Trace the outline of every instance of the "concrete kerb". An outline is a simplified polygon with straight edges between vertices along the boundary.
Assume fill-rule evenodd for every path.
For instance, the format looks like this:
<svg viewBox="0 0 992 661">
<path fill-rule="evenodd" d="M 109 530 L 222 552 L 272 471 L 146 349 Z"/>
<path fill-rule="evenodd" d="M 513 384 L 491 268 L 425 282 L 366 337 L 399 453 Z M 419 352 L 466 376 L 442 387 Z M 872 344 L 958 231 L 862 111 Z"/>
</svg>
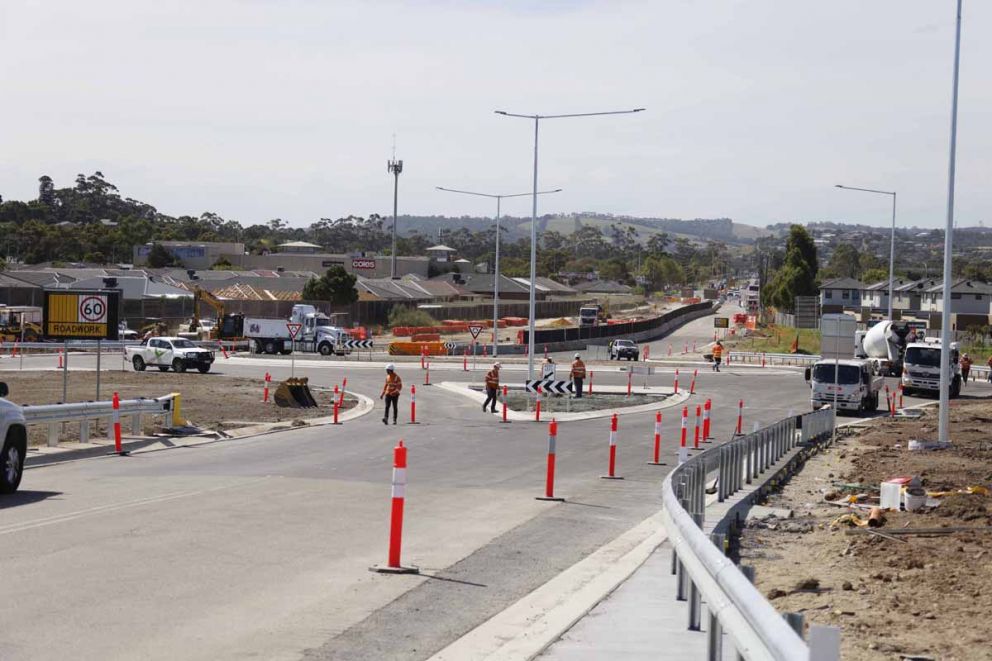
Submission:
<svg viewBox="0 0 992 661">
<path fill-rule="evenodd" d="M 594 411 L 544 413 L 540 425 L 554 417 L 559 422 L 577 421 L 611 417 L 615 413 L 621 416 L 629 414 L 651 412 L 680 405 L 689 399 L 690 395 L 684 388 L 676 395 L 671 387 L 632 387 L 632 394 L 651 395 L 668 395 L 665 399 L 653 403 L 635 406 L 601 409 Z M 472 388 L 473 384 L 461 382 L 439 382 L 436 386 L 465 397 L 481 405 L 486 399 L 484 392 Z M 535 422 L 533 412 L 514 411 L 507 409 L 507 419 L 516 422 Z M 597 393 L 626 394 L 626 386 L 601 385 L 596 387 Z M 497 416 L 501 416 L 501 403 L 497 403 Z M 519 386 L 511 386 L 510 390 L 522 390 Z"/>
<path fill-rule="evenodd" d="M 172 437 L 153 437 L 137 438 L 123 443 L 123 449 L 134 455 L 173 449 L 195 447 L 227 441 L 248 439 L 296 429 L 333 425 L 333 416 L 309 419 L 304 427 L 293 427 L 291 423 L 283 422 L 263 423 L 221 433 L 215 432 L 206 432 L 196 435 Z M 82 448 L 66 448 L 40 454 L 29 454 L 25 460 L 25 468 L 35 468 L 93 458 L 109 456 L 113 449 L 113 441 L 108 440 L 107 444 L 101 443 Z M 339 413 L 339 422 L 345 422 L 356 419 L 373 411 L 375 405 L 372 399 L 358 393 L 349 392 L 359 401 L 355 407 Z"/>
</svg>

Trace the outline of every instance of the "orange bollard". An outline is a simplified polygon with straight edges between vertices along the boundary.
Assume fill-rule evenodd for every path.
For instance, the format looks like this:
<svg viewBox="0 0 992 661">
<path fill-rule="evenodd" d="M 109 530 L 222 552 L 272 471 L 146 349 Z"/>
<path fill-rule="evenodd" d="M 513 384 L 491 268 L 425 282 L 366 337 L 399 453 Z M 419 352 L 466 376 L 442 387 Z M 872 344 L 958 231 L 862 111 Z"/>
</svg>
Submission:
<svg viewBox="0 0 992 661">
<path fill-rule="evenodd" d="M 224 359 L 229 359 L 229 356 L 222 342 L 218 340 L 218 345 L 221 350 Z"/>
<path fill-rule="evenodd" d="M 703 412 L 703 438 L 704 442 L 708 441 L 712 438 L 710 433 L 711 415 L 711 399 L 707 399 L 705 402 Z"/>
<path fill-rule="evenodd" d="M 339 408 L 340 410 L 339 404 L 335 401 L 333 404 L 333 420 L 332 425 L 340 425 L 339 418 Z"/>
<path fill-rule="evenodd" d="M 537 500 L 556 501 L 564 501 L 564 498 L 555 496 L 554 492 L 556 453 L 557 423 L 554 418 L 549 424 L 548 448 L 547 459 L 545 495 L 536 497 Z"/>
<path fill-rule="evenodd" d="M 697 404 L 695 411 L 694 445 L 694 449 L 697 450 L 699 449 L 700 434 L 700 425 L 701 407 Z"/>
<path fill-rule="evenodd" d="M 899 383 L 898 389 L 899 387 L 899 409 L 904 408 L 904 400 L 903 385 Z"/>
<path fill-rule="evenodd" d="M 391 484 L 391 494 L 392 498 L 391 507 L 389 545 L 387 566 L 374 566 L 371 570 L 386 573 L 420 573 L 416 567 L 404 567 L 401 563 L 402 535 L 404 514 L 407 460 L 407 450 L 401 439 L 394 449 L 394 463 Z"/>
<path fill-rule="evenodd" d="M 502 417 L 500 421 L 502 423 L 508 423 L 507 414 L 507 409 L 508 387 L 504 384 L 502 395 L 503 393 L 502 402 Z"/>
<path fill-rule="evenodd" d="M 266 372 L 263 381 L 263 403 L 268 403 L 269 399 L 269 383 L 271 379 L 270 373 Z M 337 389 L 335 386 L 335 393 Z"/>
<path fill-rule="evenodd" d="M 409 424 L 419 424 L 416 420 L 416 386 L 411 384 L 410 409 L 410 420 Z"/>
<path fill-rule="evenodd" d="M 64 365 L 63 364 L 63 356 L 62 351 L 63 350 L 59 349 L 58 354 L 58 367 L 59 369 L 63 369 Z"/>
<path fill-rule="evenodd" d="M 679 370 L 680 369 L 676 368 L 674 378 L 674 394 L 678 394 L 679 390 L 678 386 L 679 376 Z"/>
<path fill-rule="evenodd" d="M 588 374 L 589 378 L 588 390 L 588 394 L 591 395 L 593 394 L 593 372 L 589 370 Z"/>
<path fill-rule="evenodd" d="M 339 407 L 343 407 L 343 401 L 345 396 L 347 381 L 346 376 L 343 380 L 341 387 L 340 396 L 338 401 L 339 403 Z"/>
<path fill-rule="evenodd" d="M 630 397 L 632 393 L 632 372 L 628 371 L 627 395 L 627 397 Z"/>
<path fill-rule="evenodd" d="M 766 354 L 764 353 L 762 353 L 761 366 L 762 368 L 766 367 Z"/>
<path fill-rule="evenodd" d="M 654 426 L 654 434 L 653 438 L 654 442 L 653 455 L 653 461 L 647 463 L 651 465 L 664 465 L 660 460 L 661 432 L 662 414 L 659 410 L 656 414 Z"/>
<path fill-rule="evenodd" d="M 537 395 L 535 407 L 535 421 L 540 422 L 541 404 L 541 391 L 540 386 L 536 386 L 536 391 Z"/>
<path fill-rule="evenodd" d="M 693 374 L 690 385 L 690 394 L 695 394 L 695 388 L 696 380 L 698 373 L 698 369 L 694 369 Z"/>
<path fill-rule="evenodd" d="M 426 364 L 425 375 L 425 377 L 423 385 L 426 386 L 430 386 L 430 372 L 429 374 L 430 367 L 430 363 L 429 360 Z"/>
<path fill-rule="evenodd" d="M 617 449 L 616 445 L 618 426 L 618 415 L 614 413 L 611 419 L 611 428 L 609 438 L 609 451 L 608 474 L 600 477 L 603 479 L 624 479 L 615 475 L 616 463 L 616 453 Z"/>
<path fill-rule="evenodd" d="M 112 415 L 115 447 L 116 454 L 123 456 L 127 454 L 122 447 L 122 438 L 121 431 L 120 414 L 119 410 L 120 406 L 120 402 L 118 393 L 114 391 L 112 403 L 113 411 Z"/>
<path fill-rule="evenodd" d="M 467 372 L 468 370 L 467 357 L 468 353 L 466 348 L 466 350 L 463 357 L 463 371 Z"/>
<path fill-rule="evenodd" d="M 743 408 L 744 404 L 742 398 L 739 402 L 739 412 L 736 429 L 736 435 L 742 435 L 742 422 Z"/>
</svg>

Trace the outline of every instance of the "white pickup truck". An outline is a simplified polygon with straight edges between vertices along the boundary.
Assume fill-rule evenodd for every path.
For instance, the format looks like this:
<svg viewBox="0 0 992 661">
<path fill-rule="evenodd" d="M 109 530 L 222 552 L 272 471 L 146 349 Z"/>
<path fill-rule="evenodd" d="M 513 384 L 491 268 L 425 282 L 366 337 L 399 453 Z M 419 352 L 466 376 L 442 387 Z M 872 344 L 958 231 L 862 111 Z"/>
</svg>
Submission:
<svg viewBox="0 0 992 661">
<path fill-rule="evenodd" d="M 868 413 L 877 411 L 881 389 L 884 385 L 884 378 L 876 375 L 871 361 L 866 359 L 846 359 L 838 361 L 835 375 L 835 360 L 821 360 L 805 370 L 805 377 L 811 388 L 811 406 L 815 411 L 826 405 L 834 406 L 835 398 L 837 411 L 850 410 L 859 413 Z"/>
<path fill-rule="evenodd" d="M 194 368 L 201 373 L 208 373 L 214 360 L 214 352 L 197 346 L 189 340 L 181 337 L 152 337 L 135 347 L 127 347 L 126 351 L 135 371 L 143 371 L 149 366 L 154 366 L 164 373 L 171 367 L 175 372 L 181 373 Z"/>
<path fill-rule="evenodd" d="M 27 448 L 27 441 L 25 421 L 21 408 L 17 405 L 7 400 L 8 388 L 5 383 L 0 383 L 0 442 L 2 446 L 0 453 L 0 494 L 10 494 L 17 490 L 21 480 Z"/>
</svg>

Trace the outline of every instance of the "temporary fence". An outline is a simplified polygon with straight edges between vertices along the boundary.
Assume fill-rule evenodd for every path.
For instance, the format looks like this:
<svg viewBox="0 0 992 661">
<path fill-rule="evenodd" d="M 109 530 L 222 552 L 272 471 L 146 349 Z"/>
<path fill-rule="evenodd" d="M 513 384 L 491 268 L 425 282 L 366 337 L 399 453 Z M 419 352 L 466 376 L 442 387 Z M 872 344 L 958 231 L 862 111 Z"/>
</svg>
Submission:
<svg viewBox="0 0 992 661">
<path fill-rule="evenodd" d="M 688 601 L 688 630 L 701 630 L 702 603 L 707 603 L 709 614 L 707 659 L 723 659 L 723 631 L 728 635 L 740 658 L 783 660 L 839 659 L 839 633 L 835 628 L 811 626 L 808 641 L 783 619 L 746 576 L 724 553 L 724 532 L 715 532 L 708 536 L 704 531 L 707 485 L 715 473 L 718 502 L 726 501 L 748 485 L 762 484 L 774 475 L 776 463 L 802 447 L 809 447 L 830 437 L 835 423 L 833 410 L 823 410 L 787 418 L 769 426 L 698 453 L 683 462 L 669 474 L 662 486 L 663 519 L 673 551 L 672 569 L 677 578 L 677 599 Z M 732 508 L 724 508 L 722 518 L 716 524 L 716 530 L 723 530 L 738 513 Z"/>
</svg>

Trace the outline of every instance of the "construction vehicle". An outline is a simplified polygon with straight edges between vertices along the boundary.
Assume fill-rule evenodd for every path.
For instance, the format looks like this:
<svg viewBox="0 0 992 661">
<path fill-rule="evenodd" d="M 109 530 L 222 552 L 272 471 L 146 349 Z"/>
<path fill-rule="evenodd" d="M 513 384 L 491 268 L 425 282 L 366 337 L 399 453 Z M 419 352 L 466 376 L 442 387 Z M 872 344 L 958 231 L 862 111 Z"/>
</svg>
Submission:
<svg viewBox="0 0 992 661">
<path fill-rule="evenodd" d="M 813 409 L 817 410 L 826 405 L 834 406 L 835 402 L 837 411 L 850 410 L 860 414 L 874 412 L 878 408 L 880 392 L 884 384 L 884 378 L 876 374 L 872 362 L 866 359 L 828 359 L 818 361 L 811 367 L 805 369 L 805 379 L 811 388 L 810 401 Z"/>
<path fill-rule="evenodd" d="M 140 328 L 139 335 L 142 340 L 151 337 L 168 335 L 168 327 L 165 321 L 159 320 L 153 320 Z"/>
<path fill-rule="evenodd" d="M 901 381 L 904 394 L 923 393 L 938 396 L 940 391 L 940 365 L 942 346 L 940 338 L 926 338 L 920 342 L 912 342 L 906 345 L 902 364 Z M 949 398 L 959 398 L 962 386 L 959 346 L 958 342 L 952 342 L 949 347 L 950 351 L 949 362 Z"/>
<path fill-rule="evenodd" d="M 899 376 L 902 372 L 903 366 L 903 359 L 907 345 L 907 339 L 910 335 L 911 328 L 907 322 L 899 321 L 883 320 L 864 332 L 858 330 L 855 341 L 855 357 L 867 359 L 873 363 L 876 373 L 883 375 Z"/>
<path fill-rule="evenodd" d="M 215 311 L 218 324 L 225 318 L 225 308 L 223 302 L 210 292 L 194 285 L 193 308 L 193 316 L 188 328 L 188 334 L 195 334 L 197 339 L 218 339 L 218 332 L 217 323 L 211 324 L 201 323 L 202 316 L 201 312 L 203 303 L 209 306 Z"/>
<path fill-rule="evenodd" d="M 21 341 L 30 342 L 36 342 L 43 338 L 43 331 L 41 326 L 42 318 L 42 308 L 30 306 L 8 306 L 0 304 L 0 341 L 7 342 Z"/>
<path fill-rule="evenodd" d="M 597 304 L 588 304 L 580 307 L 579 312 L 579 316 L 580 326 L 596 326 L 606 322 L 608 317 L 601 305 Z"/>
</svg>

